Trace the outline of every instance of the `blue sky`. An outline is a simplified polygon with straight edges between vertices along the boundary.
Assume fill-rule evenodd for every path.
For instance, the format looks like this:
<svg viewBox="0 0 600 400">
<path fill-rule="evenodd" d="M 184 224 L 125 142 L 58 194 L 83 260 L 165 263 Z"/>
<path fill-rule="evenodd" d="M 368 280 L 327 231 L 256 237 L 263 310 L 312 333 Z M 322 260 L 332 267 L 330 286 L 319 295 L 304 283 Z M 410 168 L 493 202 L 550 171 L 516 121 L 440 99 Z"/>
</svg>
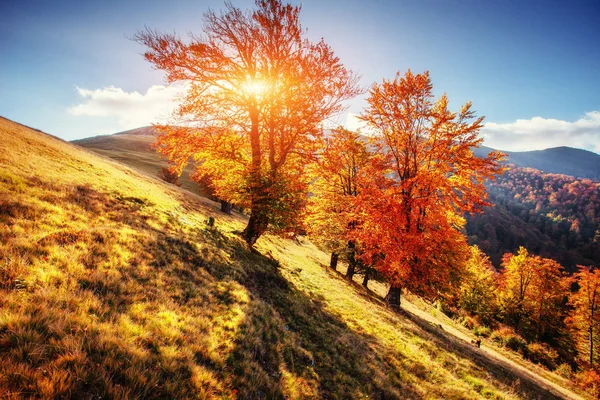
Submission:
<svg viewBox="0 0 600 400">
<path fill-rule="evenodd" d="M 436 93 L 447 93 L 454 109 L 470 99 L 478 114 L 486 116 L 486 128 L 482 131 L 488 145 L 507 150 L 525 150 L 567 145 L 600 152 L 600 1 L 502 0 L 321 1 L 305 0 L 300 20 L 313 40 L 324 38 L 347 66 L 360 74 L 365 87 L 384 78 L 392 78 L 397 71 L 430 72 Z M 148 124 L 154 119 L 165 118 L 174 103 L 170 100 L 178 88 L 163 88 L 163 75 L 142 59 L 143 47 L 128 39 L 144 26 L 177 33 L 200 32 L 204 10 L 223 8 L 223 1 L 204 0 L 167 2 L 162 0 L 94 1 L 3 0 L 0 5 L 0 115 L 69 140 L 99 134 L 111 133 Z M 350 102 L 347 112 L 335 120 L 354 126 L 352 116 L 361 112 L 365 104 L 363 95 Z M 233 5 L 250 9 L 254 2 L 233 0 Z"/>
</svg>

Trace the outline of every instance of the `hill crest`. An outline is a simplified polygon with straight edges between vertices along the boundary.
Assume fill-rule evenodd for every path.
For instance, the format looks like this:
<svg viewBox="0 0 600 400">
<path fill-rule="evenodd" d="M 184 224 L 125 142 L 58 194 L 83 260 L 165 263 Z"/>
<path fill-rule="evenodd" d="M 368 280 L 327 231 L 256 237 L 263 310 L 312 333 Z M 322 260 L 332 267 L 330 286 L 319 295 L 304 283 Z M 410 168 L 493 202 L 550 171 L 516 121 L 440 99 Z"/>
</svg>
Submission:
<svg viewBox="0 0 600 400">
<path fill-rule="evenodd" d="M 507 163 L 512 164 L 518 167 L 525 167 L 537 169 L 543 172 L 550 173 L 568 175 L 578 178 L 591 179 L 596 181 L 600 181 L 600 155 L 587 150 L 563 146 L 541 150 L 536 150 L 519 152 L 503 151 L 508 156 Z M 480 156 L 485 156 L 491 151 L 496 150 L 489 147 L 483 146 L 476 150 L 476 155 Z"/>
</svg>

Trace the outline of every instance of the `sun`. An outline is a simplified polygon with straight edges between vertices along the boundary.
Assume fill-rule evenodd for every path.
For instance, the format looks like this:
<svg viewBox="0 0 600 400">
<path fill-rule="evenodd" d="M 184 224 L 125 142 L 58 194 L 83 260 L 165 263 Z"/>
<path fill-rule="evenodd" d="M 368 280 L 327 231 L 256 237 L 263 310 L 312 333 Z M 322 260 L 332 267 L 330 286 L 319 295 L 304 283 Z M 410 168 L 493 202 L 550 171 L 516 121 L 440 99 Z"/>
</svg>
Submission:
<svg viewBox="0 0 600 400">
<path fill-rule="evenodd" d="M 246 94 L 253 97 L 261 97 L 267 90 L 267 84 L 262 80 L 256 79 L 252 79 L 248 78 L 242 85 L 242 91 Z"/>
</svg>

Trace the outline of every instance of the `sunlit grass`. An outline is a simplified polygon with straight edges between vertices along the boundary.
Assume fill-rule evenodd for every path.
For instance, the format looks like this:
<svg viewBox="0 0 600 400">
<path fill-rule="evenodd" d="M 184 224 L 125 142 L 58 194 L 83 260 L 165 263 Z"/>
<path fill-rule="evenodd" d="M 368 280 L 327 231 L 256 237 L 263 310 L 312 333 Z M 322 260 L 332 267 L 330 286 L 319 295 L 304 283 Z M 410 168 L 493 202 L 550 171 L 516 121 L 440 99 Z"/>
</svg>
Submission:
<svg viewBox="0 0 600 400">
<path fill-rule="evenodd" d="M 350 285 L 326 267 L 328 257 L 303 238 L 296 241 L 267 236 L 258 241 L 257 252 L 250 251 L 236 233 L 244 227 L 242 218 L 221 215 L 209 202 L 60 141 L 0 119 L 0 141 L 8 150 L 0 153 L 0 397 L 207 398 L 273 399 L 354 398 L 519 398 L 519 392 L 408 319 L 383 307 L 380 300 L 356 285 Z M 205 224 L 209 215 L 217 219 L 214 229 Z"/>
</svg>

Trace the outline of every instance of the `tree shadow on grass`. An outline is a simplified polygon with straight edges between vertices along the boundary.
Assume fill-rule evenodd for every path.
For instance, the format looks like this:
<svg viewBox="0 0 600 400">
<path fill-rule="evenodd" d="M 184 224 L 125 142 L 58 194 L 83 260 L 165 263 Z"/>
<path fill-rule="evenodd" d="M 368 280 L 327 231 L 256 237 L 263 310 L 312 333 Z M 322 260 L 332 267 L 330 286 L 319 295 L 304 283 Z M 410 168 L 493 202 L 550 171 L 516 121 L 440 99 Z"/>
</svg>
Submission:
<svg viewBox="0 0 600 400">
<path fill-rule="evenodd" d="M 390 368 L 372 352 L 372 345 L 377 342 L 376 338 L 355 332 L 338 317 L 325 310 L 321 299 L 306 294 L 297 289 L 281 274 L 278 262 L 255 251 L 249 252 L 241 240 L 228 240 L 226 252 L 232 256 L 231 264 L 243 266 L 243 271 L 234 275 L 239 284 L 244 286 L 251 296 L 235 339 L 235 346 L 228 358 L 227 365 L 234 371 L 232 382 L 240 398 L 254 399 L 259 398 L 408 398 L 421 399 L 420 391 L 409 383 L 388 375 Z M 415 368 L 427 369 L 411 361 L 406 367 L 406 373 Z M 221 265 L 216 268 L 221 271 L 227 270 L 228 265 Z"/>
</svg>

